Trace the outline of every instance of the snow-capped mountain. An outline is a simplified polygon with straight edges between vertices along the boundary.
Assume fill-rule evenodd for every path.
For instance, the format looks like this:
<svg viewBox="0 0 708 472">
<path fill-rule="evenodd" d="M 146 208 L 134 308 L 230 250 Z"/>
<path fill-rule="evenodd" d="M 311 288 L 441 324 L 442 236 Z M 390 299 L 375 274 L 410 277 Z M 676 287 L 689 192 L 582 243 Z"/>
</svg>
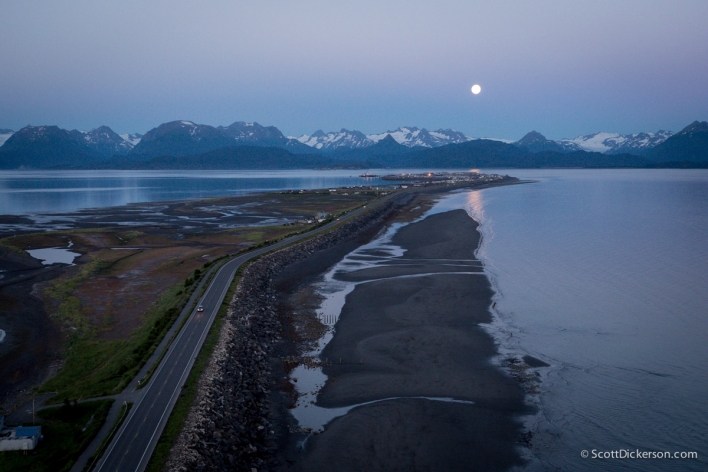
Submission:
<svg viewBox="0 0 708 472">
<path fill-rule="evenodd" d="M 89 148 L 107 157 L 115 155 L 122 155 L 126 154 L 132 150 L 134 145 L 116 133 L 107 126 L 102 126 L 88 132 L 75 130 L 69 131 L 70 135 L 80 141 Z"/>
<path fill-rule="evenodd" d="M 649 151 L 646 156 L 654 161 L 661 162 L 679 161 L 688 162 L 699 162 L 708 163 L 708 122 L 695 121 L 665 141 Z"/>
<path fill-rule="evenodd" d="M 119 136 L 133 147 L 139 143 L 142 138 L 143 135 L 142 135 L 138 133 L 122 133 L 124 134 L 119 134 Z"/>
<path fill-rule="evenodd" d="M 108 157 L 118 154 L 124 155 L 131 151 L 134 146 L 140 141 L 141 134 L 132 134 L 118 135 L 112 129 L 107 126 L 101 126 L 90 131 L 82 131 L 76 130 L 66 131 L 71 138 L 77 141 L 81 146 L 97 152 L 101 155 Z M 34 142 L 40 139 L 45 133 L 55 134 L 55 127 L 47 126 L 29 126 L 24 129 L 22 136 L 24 140 L 31 137 L 30 141 Z M 0 148 L 16 133 L 9 129 L 0 129 Z"/>
<path fill-rule="evenodd" d="M 410 147 L 418 146 L 430 148 L 437 147 L 449 144 L 466 142 L 472 139 L 462 133 L 449 129 L 441 129 L 434 131 L 429 131 L 424 128 L 420 129 L 413 127 L 402 127 L 392 131 L 388 131 L 384 133 L 369 135 L 367 137 L 376 142 L 388 135 L 390 135 L 400 144 Z"/>
<path fill-rule="evenodd" d="M 149 158 L 167 155 L 177 157 L 203 153 L 218 149 L 245 145 L 263 147 L 280 147 L 297 154 L 302 153 L 312 153 L 317 151 L 294 140 L 286 138 L 276 127 L 271 126 L 265 127 L 256 123 L 236 122 L 226 127 L 222 126 L 216 127 L 208 125 L 196 124 L 190 121 L 179 120 L 163 124 L 147 132 L 131 152 L 131 157 L 142 158 Z"/>
<path fill-rule="evenodd" d="M 227 127 L 221 126 L 217 128 L 223 131 L 230 136 L 239 141 L 248 142 L 255 142 L 265 140 L 282 140 L 286 139 L 280 130 L 273 126 L 263 126 L 255 122 L 251 123 L 239 121 L 232 124 Z"/>
<path fill-rule="evenodd" d="M 466 142 L 477 138 L 471 138 L 460 132 L 449 129 L 442 129 L 431 131 L 414 127 L 402 127 L 392 131 L 387 131 L 382 133 L 365 135 L 357 131 L 350 131 L 343 129 L 338 133 L 324 133 L 319 131 L 310 136 L 304 135 L 297 139 L 301 142 L 318 149 L 327 150 L 340 147 L 357 148 L 367 147 L 379 141 L 389 135 L 397 142 L 408 147 L 413 147 L 417 146 L 429 148 L 439 147 L 449 144 Z M 563 152 L 570 152 L 580 150 L 610 154 L 618 154 L 625 153 L 641 155 L 660 144 L 673 135 L 670 131 L 661 130 L 655 133 L 645 132 L 623 135 L 616 133 L 608 133 L 602 132 L 578 137 L 574 139 L 565 139 L 553 142 L 545 139 L 542 135 L 538 134 L 545 141 L 544 150 L 555 150 Z M 532 137 L 527 136 L 516 142 L 526 146 L 534 147 L 529 141 L 533 136 L 532 132 Z M 491 138 L 478 138 L 514 144 L 515 140 Z"/>
<path fill-rule="evenodd" d="M 168 155 L 177 157 L 202 153 L 221 148 L 229 147 L 234 145 L 234 140 L 222 130 L 208 125 L 203 125 L 184 120 L 178 120 L 162 124 L 148 131 L 130 153 L 132 157 L 145 159 L 155 157 Z"/>
<path fill-rule="evenodd" d="M 548 140 L 538 132 L 531 132 L 518 141 L 489 138 L 471 138 L 462 133 L 449 129 L 428 130 L 415 127 L 402 127 L 395 130 L 366 135 L 360 131 L 343 129 L 338 132 L 326 133 L 320 130 L 298 138 L 287 137 L 276 127 L 240 121 L 224 126 L 200 125 L 190 121 L 180 120 L 160 125 L 144 134 L 117 134 L 105 125 L 90 131 L 64 130 L 54 126 L 28 126 L 16 132 L 9 129 L 0 129 L 0 168 L 32 168 L 91 165 L 96 162 L 106 162 L 119 154 L 134 162 L 165 156 L 178 157 L 201 154 L 221 149 L 245 146 L 282 148 L 294 154 L 316 154 L 338 151 L 328 157 L 360 162 L 398 155 L 406 155 L 452 144 L 472 144 L 479 139 L 483 148 L 492 140 L 514 145 L 531 153 L 570 153 L 576 151 L 589 151 L 612 155 L 627 153 L 667 162 L 675 161 L 680 154 L 685 161 L 704 161 L 705 123 L 696 122 L 677 134 L 665 131 L 621 135 L 617 133 L 598 133 L 555 141 Z"/>
<path fill-rule="evenodd" d="M 0 146 L 2 146 L 10 137 L 11 135 L 15 133 L 11 130 L 9 129 L 0 129 Z"/>
<path fill-rule="evenodd" d="M 562 152 L 561 146 L 557 143 L 548 139 L 540 133 L 536 131 L 530 131 L 523 138 L 513 143 L 518 147 L 524 148 L 533 153 L 548 151 Z"/>
<path fill-rule="evenodd" d="M 315 152 L 309 147 L 304 145 L 295 139 L 289 137 L 285 137 L 281 131 L 275 126 L 263 126 L 255 122 L 252 123 L 240 121 L 232 124 L 227 127 L 219 126 L 217 129 L 222 131 L 228 136 L 236 140 L 239 144 L 261 146 L 271 146 L 284 148 L 293 153 L 310 153 Z"/>
<path fill-rule="evenodd" d="M 462 133 L 449 129 L 441 129 L 434 131 L 412 127 L 402 127 L 392 131 L 367 135 L 355 130 L 351 131 L 343 129 L 339 132 L 324 133 L 321 129 L 310 135 L 303 135 L 295 139 L 302 143 L 314 148 L 322 150 L 333 150 L 339 148 L 346 148 L 355 149 L 368 147 L 373 145 L 390 135 L 396 142 L 408 147 L 421 147 L 432 148 L 454 143 L 466 142 L 471 139 Z"/>
<path fill-rule="evenodd" d="M 9 130 L 0 130 L 1 143 L 0 152 L 2 159 L 1 168 L 37 168 L 59 166 L 72 166 L 83 165 L 90 162 L 104 161 L 118 155 L 126 155 L 132 150 L 133 145 L 125 140 L 105 125 L 90 131 L 67 130 L 54 126 L 33 126 L 29 125 L 16 132 Z"/>
<path fill-rule="evenodd" d="M 609 154 L 614 154 L 627 153 L 640 155 L 660 144 L 673 135 L 673 132 L 660 130 L 657 133 L 647 132 L 623 135 L 616 133 L 599 132 L 590 135 L 580 136 L 573 139 L 564 139 L 556 142 L 566 151 L 582 150 Z"/>
<path fill-rule="evenodd" d="M 362 133 L 356 130 L 350 131 L 342 128 L 340 132 L 334 132 L 324 133 L 321 129 L 310 135 L 303 135 L 296 139 L 300 142 L 313 148 L 320 150 L 333 150 L 339 148 L 345 148 L 356 149 L 368 147 L 374 145 L 376 142 L 370 139 Z"/>
<path fill-rule="evenodd" d="M 74 166 L 89 162 L 95 162 L 104 158 L 100 153 L 86 145 L 84 139 L 77 139 L 75 133 L 53 126 L 26 126 L 10 136 L 0 149 L 0 167 L 8 169 L 19 168 L 36 168 L 60 166 Z"/>
</svg>

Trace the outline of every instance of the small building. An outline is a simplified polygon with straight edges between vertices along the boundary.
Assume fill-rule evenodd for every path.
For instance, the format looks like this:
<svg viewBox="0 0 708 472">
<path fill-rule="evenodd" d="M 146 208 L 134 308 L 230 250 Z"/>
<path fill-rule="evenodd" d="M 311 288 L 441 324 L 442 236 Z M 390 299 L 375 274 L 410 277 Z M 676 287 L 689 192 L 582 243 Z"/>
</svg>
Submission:
<svg viewBox="0 0 708 472">
<path fill-rule="evenodd" d="M 26 426 L 10 427 L 6 428 L 4 424 L 4 417 L 0 415 L 0 451 L 26 450 L 33 450 L 42 438 L 41 430 L 41 426 Z"/>
</svg>

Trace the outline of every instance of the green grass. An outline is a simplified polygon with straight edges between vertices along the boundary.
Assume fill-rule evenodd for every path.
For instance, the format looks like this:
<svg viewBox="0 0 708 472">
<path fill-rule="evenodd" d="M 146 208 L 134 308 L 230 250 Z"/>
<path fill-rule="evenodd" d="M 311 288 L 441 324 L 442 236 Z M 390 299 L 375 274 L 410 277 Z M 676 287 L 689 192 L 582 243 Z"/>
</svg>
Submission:
<svg viewBox="0 0 708 472">
<path fill-rule="evenodd" d="M 212 353 L 218 341 L 220 333 L 228 307 L 240 279 L 241 272 L 247 264 L 243 264 L 239 269 L 228 291 L 200 352 L 197 357 L 185 384 L 147 466 L 146 472 L 158 472 L 162 471 L 171 449 L 178 436 L 182 430 L 187 417 L 196 397 L 199 379 L 202 373 L 208 364 Z"/>
<path fill-rule="evenodd" d="M 110 267 L 111 262 L 95 259 L 90 262 L 82 266 L 78 275 L 69 279 L 61 278 L 55 281 L 46 289 L 45 293 L 50 297 L 60 302 L 56 315 L 56 319 L 61 324 L 64 329 L 68 329 L 72 331 L 70 339 L 75 339 L 81 337 L 94 335 L 95 331 L 82 311 L 81 301 L 73 294 L 79 283 L 96 275 L 106 268 Z"/>
<path fill-rule="evenodd" d="M 95 259 L 82 267 L 78 275 L 70 279 L 58 279 L 46 291 L 48 296 L 60 302 L 56 317 L 58 324 L 71 331 L 64 357 L 64 363 L 57 375 L 39 388 L 39 392 L 58 392 L 49 402 L 57 403 L 66 398 L 75 399 L 112 395 L 121 392 L 140 371 L 178 317 L 206 270 L 198 270 L 187 279 L 188 283 L 177 283 L 167 289 L 145 315 L 141 324 L 127 339 L 113 340 L 97 339 L 97 328 L 91 325 L 78 297 L 73 295 L 80 282 L 109 269 L 116 261 L 111 262 Z"/>
<path fill-rule="evenodd" d="M 12 244 L 10 244 L 12 240 L 17 237 L 8 237 L 10 238 L 6 238 L 0 239 L 0 247 L 2 247 L 12 251 L 18 254 L 20 254 L 24 255 L 27 253 L 20 248 Z"/>
<path fill-rule="evenodd" d="M 134 331 L 128 339 L 120 340 L 97 340 L 95 330 L 89 326 L 88 320 L 81 312 L 80 301 L 72 294 L 76 283 L 75 279 L 59 282 L 52 290 L 52 296 L 64 301 L 59 308 L 60 321 L 79 326 L 71 337 L 65 355 L 65 362 L 57 375 L 42 386 L 39 392 L 58 392 L 49 402 L 58 402 L 66 398 L 88 398 L 116 394 L 123 390 L 137 374 L 179 315 L 181 309 L 189 298 L 191 291 L 185 291 L 182 283 L 175 284 L 166 290 L 148 311 L 141 326 Z M 90 267 L 86 272 L 91 272 Z"/>
<path fill-rule="evenodd" d="M 103 425 L 114 400 L 101 400 L 81 403 L 74 406 L 63 406 L 46 409 L 39 412 L 44 439 L 40 441 L 36 449 L 25 455 L 23 451 L 10 451 L 0 453 L 0 470 L 5 471 L 46 472 L 64 472 L 69 470 Z"/>
</svg>

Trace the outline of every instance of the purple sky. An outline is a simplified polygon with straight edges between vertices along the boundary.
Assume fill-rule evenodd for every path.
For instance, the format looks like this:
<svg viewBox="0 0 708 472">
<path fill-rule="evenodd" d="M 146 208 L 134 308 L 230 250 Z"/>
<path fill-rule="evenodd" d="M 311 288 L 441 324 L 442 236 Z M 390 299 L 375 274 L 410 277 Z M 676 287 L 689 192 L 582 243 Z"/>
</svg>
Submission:
<svg viewBox="0 0 708 472">
<path fill-rule="evenodd" d="M 28 124 L 50 124 L 87 130 L 105 124 L 120 132 L 144 132 L 164 122 L 182 118 L 215 126 L 241 120 L 276 126 L 289 135 L 349 128 L 371 133 L 406 125 L 430 128 L 452 128 L 476 137 L 486 136 L 517 139 L 534 128 L 553 140 L 601 131 L 626 133 L 664 129 L 676 131 L 695 120 L 708 120 L 708 1 L 572 1 L 521 2 L 409 1 L 358 1 L 354 2 L 265 0 L 253 1 L 77 1 L 6 1 L 0 2 L 0 128 L 18 129 Z M 469 88 L 479 82 L 483 93 L 473 97 Z"/>
</svg>

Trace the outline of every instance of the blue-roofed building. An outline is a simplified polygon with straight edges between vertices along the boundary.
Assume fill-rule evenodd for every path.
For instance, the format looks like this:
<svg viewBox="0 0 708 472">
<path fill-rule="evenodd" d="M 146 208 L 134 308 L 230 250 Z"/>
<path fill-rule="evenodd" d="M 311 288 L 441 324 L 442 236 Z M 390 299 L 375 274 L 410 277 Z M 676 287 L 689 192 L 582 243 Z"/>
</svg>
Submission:
<svg viewBox="0 0 708 472">
<path fill-rule="evenodd" d="M 26 450 L 25 451 L 34 449 L 42 438 L 41 430 L 41 426 L 22 426 L 5 428 L 4 423 L 4 418 L 0 416 L 0 451 Z"/>
</svg>

